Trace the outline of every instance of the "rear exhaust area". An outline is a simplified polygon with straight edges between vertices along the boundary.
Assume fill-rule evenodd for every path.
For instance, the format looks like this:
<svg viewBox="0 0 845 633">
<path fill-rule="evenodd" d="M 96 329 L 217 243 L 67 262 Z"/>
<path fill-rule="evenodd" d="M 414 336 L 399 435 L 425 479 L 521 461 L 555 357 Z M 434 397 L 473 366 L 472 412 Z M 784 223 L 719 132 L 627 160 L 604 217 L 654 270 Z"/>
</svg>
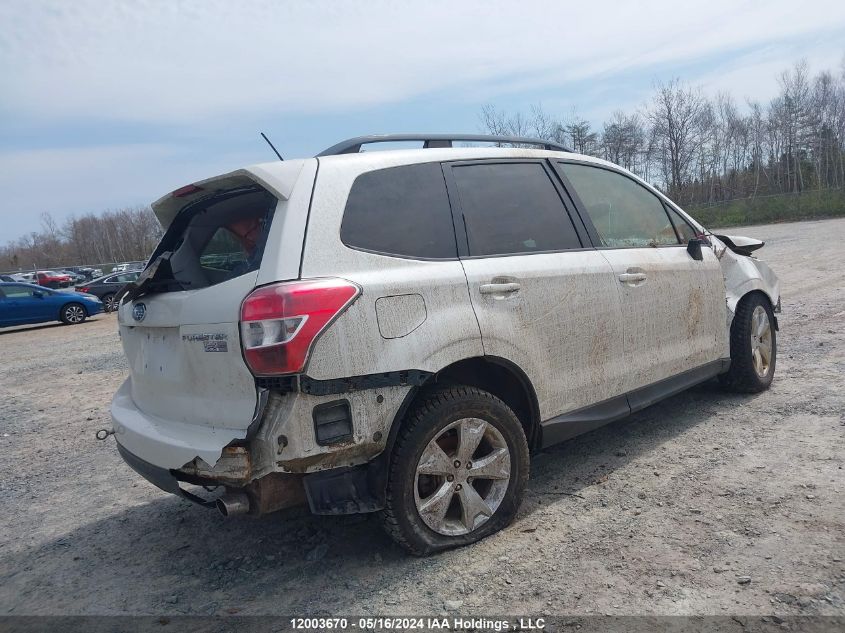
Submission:
<svg viewBox="0 0 845 633">
<path fill-rule="evenodd" d="M 242 488 L 227 488 L 226 492 L 217 499 L 215 503 L 217 509 L 224 517 L 230 517 L 247 514 L 258 516 L 284 509 L 305 504 L 306 496 L 303 484 L 303 474 L 271 473 L 257 480 Z"/>
<path fill-rule="evenodd" d="M 249 498 L 245 493 L 237 492 L 227 492 L 216 500 L 216 506 L 219 512 L 225 517 L 229 517 L 249 513 L 250 507 L 250 502 Z"/>
</svg>

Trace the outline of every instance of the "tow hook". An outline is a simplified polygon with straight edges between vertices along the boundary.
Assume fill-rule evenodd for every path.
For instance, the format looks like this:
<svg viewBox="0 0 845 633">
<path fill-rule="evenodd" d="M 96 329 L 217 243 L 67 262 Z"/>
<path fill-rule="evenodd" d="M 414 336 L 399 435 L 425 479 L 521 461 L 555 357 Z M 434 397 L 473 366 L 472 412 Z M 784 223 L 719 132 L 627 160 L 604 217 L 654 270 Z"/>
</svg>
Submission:
<svg viewBox="0 0 845 633">
<path fill-rule="evenodd" d="M 96 432 L 95 436 L 97 440 L 102 441 L 106 440 L 110 435 L 114 435 L 115 431 L 106 429 L 101 429 Z"/>
</svg>

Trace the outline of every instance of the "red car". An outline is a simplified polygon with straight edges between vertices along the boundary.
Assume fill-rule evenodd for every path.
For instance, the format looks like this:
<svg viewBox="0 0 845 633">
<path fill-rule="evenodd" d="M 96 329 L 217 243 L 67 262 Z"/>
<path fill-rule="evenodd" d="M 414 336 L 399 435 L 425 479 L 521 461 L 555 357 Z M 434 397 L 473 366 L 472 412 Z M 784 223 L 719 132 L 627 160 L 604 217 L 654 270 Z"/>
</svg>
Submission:
<svg viewBox="0 0 845 633">
<path fill-rule="evenodd" d="M 70 286 L 72 281 L 71 277 L 65 274 L 61 274 L 53 271 L 37 271 L 37 284 L 49 288 L 61 288 Z"/>
</svg>

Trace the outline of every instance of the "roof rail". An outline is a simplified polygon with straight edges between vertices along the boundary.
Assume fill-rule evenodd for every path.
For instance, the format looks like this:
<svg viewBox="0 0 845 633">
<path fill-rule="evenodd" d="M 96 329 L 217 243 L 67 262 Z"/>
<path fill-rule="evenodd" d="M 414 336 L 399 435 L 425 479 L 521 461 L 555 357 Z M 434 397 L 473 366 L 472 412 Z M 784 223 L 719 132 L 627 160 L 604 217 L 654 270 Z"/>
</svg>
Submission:
<svg viewBox="0 0 845 633">
<path fill-rule="evenodd" d="M 317 157 L 360 152 L 361 146 L 367 144 L 387 142 L 418 141 L 423 141 L 423 148 L 445 148 L 452 147 L 452 143 L 456 141 L 504 143 L 526 145 L 535 145 L 547 150 L 571 152 L 572 150 L 561 144 L 551 141 L 528 137 L 473 134 L 385 134 L 354 137 L 338 143 L 319 153 Z"/>
</svg>

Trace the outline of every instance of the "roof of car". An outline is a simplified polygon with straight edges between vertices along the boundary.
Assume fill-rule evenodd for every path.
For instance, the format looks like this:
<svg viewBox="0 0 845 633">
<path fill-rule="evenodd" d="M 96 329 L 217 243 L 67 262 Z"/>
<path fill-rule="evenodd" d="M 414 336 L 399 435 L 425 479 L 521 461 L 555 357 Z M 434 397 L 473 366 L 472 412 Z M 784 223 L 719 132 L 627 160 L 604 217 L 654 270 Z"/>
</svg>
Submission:
<svg viewBox="0 0 845 633">
<path fill-rule="evenodd" d="M 454 148 L 400 149 L 367 151 L 356 153 L 336 154 L 318 157 L 321 162 L 336 162 L 359 161 L 376 162 L 380 161 L 391 162 L 405 161 L 409 163 L 466 160 L 489 158 L 551 158 L 556 157 L 582 160 L 591 158 L 580 154 L 555 150 L 503 147 L 452 147 Z"/>
<path fill-rule="evenodd" d="M 23 281 L 5 282 L 0 281 L 0 287 L 15 286 L 24 286 L 36 289 L 45 291 L 49 291 L 50 289 L 39 285 L 33 284 L 28 283 Z"/>
<path fill-rule="evenodd" d="M 363 145 L 377 145 L 381 143 L 409 142 L 423 142 L 422 149 L 439 148 L 451 148 L 457 143 L 472 142 L 495 143 L 500 147 L 504 144 L 511 146 L 531 146 L 542 149 L 569 152 L 569 148 L 556 141 L 533 137 L 506 135 L 468 133 L 399 133 L 397 134 L 383 134 L 360 136 L 344 140 L 319 153 L 318 157 L 341 154 L 355 154 L 359 153 Z"/>
</svg>

